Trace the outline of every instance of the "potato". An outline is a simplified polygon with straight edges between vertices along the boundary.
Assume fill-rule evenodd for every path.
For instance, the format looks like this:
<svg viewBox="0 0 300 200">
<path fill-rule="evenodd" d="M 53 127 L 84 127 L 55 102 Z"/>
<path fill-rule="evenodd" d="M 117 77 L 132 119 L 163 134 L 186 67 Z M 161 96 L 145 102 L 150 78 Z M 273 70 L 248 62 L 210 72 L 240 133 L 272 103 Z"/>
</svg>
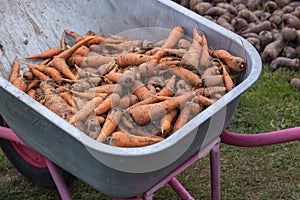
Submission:
<svg viewBox="0 0 300 200">
<path fill-rule="evenodd" d="M 297 38 L 297 30 L 294 28 L 284 27 L 281 32 L 281 36 L 282 36 L 284 40 L 289 41 L 291 41 Z"/>
</svg>

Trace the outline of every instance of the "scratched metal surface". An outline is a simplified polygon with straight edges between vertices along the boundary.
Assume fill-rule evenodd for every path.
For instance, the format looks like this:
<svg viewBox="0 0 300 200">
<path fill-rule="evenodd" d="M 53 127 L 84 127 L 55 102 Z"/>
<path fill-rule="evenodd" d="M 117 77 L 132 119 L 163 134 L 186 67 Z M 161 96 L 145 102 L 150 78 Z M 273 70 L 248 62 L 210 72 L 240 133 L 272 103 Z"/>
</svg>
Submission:
<svg viewBox="0 0 300 200">
<path fill-rule="evenodd" d="M 6 0 L 0 2 L 0 17 L 1 21 L 0 32 L 0 113 L 10 126 L 22 140 L 32 148 L 48 158 L 61 167 L 107 195 L 122 197 L 128 197 L 144 192 L 181 164 L 188 158 L 221 133 L 224 128 L 228 125 L 236 107 L 240 95 L 254 84 L 259 76 L 261 69 L 261 63 L 259 55 L 249 43 L 238 36 L 186 9 L 170 1 L 126 0 L 78 0 L 74 1 L 66 0 L 41 1 L 19 0 Z M 10 72 L 11 63 L 15 57 L 19 58 L 46 50 L 51 47 L 59 45 L 59 41 L 64 29 L 69 29 L 83 34 L 88 30 L 109 32 L 114 34 L 142 27 L 158 27 L 170 29 L 175 26 L 182 26 L 189 34 L 196 25 L 206 34 L 211 47 L 226 49 L 239 56 L 246 56 L 247 62 L 247 68 L 243 82 L 210 107 L 198 115 L 185 126 L 166 140 L 161 143 L 141 148 L 127 149 L 112 147 L 98 143 L 87 136 L 7 82 Z"/>
</svg>

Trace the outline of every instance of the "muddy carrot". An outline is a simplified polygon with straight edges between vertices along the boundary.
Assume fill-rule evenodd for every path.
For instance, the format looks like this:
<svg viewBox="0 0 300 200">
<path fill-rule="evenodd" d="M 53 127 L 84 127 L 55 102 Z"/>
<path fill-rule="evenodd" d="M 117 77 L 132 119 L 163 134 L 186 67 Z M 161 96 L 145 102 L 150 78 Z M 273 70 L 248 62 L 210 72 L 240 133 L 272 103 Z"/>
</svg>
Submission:
<svg viewBox="0 0 300 200">
<path fill-rule="evenodd" d="M 171 71 L 173 72 L 180 77 L 181 77 L 187 81 L 194 87 L 198 88 L 198 87 L 202 86 L 202 79 L 198 75 L 191 71 L 182 67 L 170 67 Z"/>
<path fill-rule="evenodd" d="M 72 117 L 69 121 L 69 123 L 74 124 L 78 121 L 86 119 L 94 110 L 103 100 L 103 98 L 99 97 L 95 97 L 84 105 L 82 109 L 81 109 L 73 116 Z"/>
<path fill-rule="evenodd" d="M 178 112 L 177 109 L 174 109 L 174 110 L 168 113 L 162 117 L 161 122 L 161 130 L 162 134 L 163 134 L 171 128 L 171 125 L 173 120 L 176 116 Z"/>
<path fill-rule="evenodd" d="M 206 76 L 202 78 L 203 82 L 203 86 L 204 85 L 208 87 L 220 85 L 224 85 L 223 76 L 224 75 L 209 75 L 211 76 Z"/>
<path fill-rule="evenodd" d="M 141 81 L 137 80 L 134 83 L 133 90 L 133 94 L 135 94 L 138 98 L 141 101 L 148 98 L 152 95 L 150 91 L 148 89 Z"/>
<path fill-rule="evenodd" d="M 51 58 L 59 54 L 63 51 L 62 47 L 58 46 L 56 47 L 54 47 L 44 52 L 37 54 L 25 57 L 25 59 L 44 59 Z"/>
<path fill-rule="evenodd" d="M 56 69 L 51 67 L 49 67 L 42 65 L 36 65 L 28 63 L 27 62 L 27 66 L 30 68 L 33 68 L 43 73 L 45 73 L 49 75 L 49 76 L 53 78 L 53 80 L 59 84 L 61 84 L 63 82 L 63 78 L 61 73 Z"/>
<path fill-rule="evenodd" d="M 215 93 L 225 93 L 226 91 L 226 87 L 222 86 L 214 86 L 210 87 L 200 88 L 196 90 L 196 93 L 198 93 L 207 97 L 208 97 Z"/>
<path fill-rule="evenodd" d="M 104 99 L 104 101 L 100 103 L 96 108 L 95 106 L 94 112 L 97 114 L 95 115 L 100 115 L 106 112 L 110 109 L 118 105 L 120 101 L 120 96 L 116 93 L 112 93 L 112 94 L 108 96 L 108 97 Z"/>
<path fill-rule="evenodd" d="M 108 85 L 103 85 L 95 87 L 90 88 L 89 87 L 88 92 L 97 93 L 108 93 L 106 94 L 116 93 L 120 94 L 122 90 L 122 87 L 118 84 L 106 84 Z"/>
<path fill-rule="evenodd" d="M 208 106 L 212 105 L 214 102 L 212 99 L 207 97 L 200 94 L 198 94 L 195 96 L 195 100 L 200 104 L 207 107 Z"/>
<path fill-rule="evenodd" d="M 109 63 L 115 59 L 115 57 L 111 56 L 104 56 L 94 52 L 90 52 L 88 56 L 86 58 L 81 64 L 81 66 L 86 67 L 99 67 L 101 65 Z"/>
<path fill-rule="evenodd" d="M 112 109 L 108 114 L 102 128 L 100 133 L 96 140 L 99 142 L 103 142 L 109 136 L 114 132 L 117 127 L 119 123 L 121 118 L 122 112 L 120 109 Z"/>
<path fill-rule="evenodd" d="M 119 105 L 121 108 L 127 108 L 137 103 L 138 101 L 138 97 L 136 95 L 130 94 L 126 94 L 128 95 L 124 95 L 120 100 Z"/>
<path fill-rule="evenodd" d="M 150 60 L 151 57 L 147 55 L 143 55 L 135 53 L 126 53 L 122 55 L 118 57 L 117 57 L 116 61 L 118 66 L 121 67 L 126 67 L 131 65 L 136 66 L 137 66 L 145 62 Z"/>
<path fill-rule="evenodd" d="M 75 106 L 75 102 L 74 102 L 71 94 L 67 92 L 63 92 L 58 94 L 71 106 Z"/>
<path fill-rule="evenodd" d="M 71 72 L 70 68 L 66 62 L 67 61 L 63 58 L 55 56 L 51 62 L 50 61 L 49 65 L 55 68 L 63 74 L 63 75 L 71 80 L 75 80 L 76 78 L 72 71 Z"/>
<path fill-rule="evenodd" d="M 226 89 L 228 92 L 232 90 L 235 86 L 235 85 L 226 68 L 223 64 L 222 67 L 222 75 Z"/>
<path fill-rule="evenodd" d="M 35 89 L 31 89 L 27 91 L 27 93 L 31 98 L 35 99 L 36 95 L 36 90 Z"/>
<path fill-rule="evenodd" d="M 221 49 L 222 50 L 215 50 L 211 52 L 212 56 L 221 60 L 225 62 L 228 67 L 233 70 L 239 72 L 245 70 L 246 66 L 246 63 L 244 59 L 240 57 L 234 56 L 232 54 L 225 50 Z"/>
<path fill-rule="evenodd" d="M 169 35 L 166 39 L 162 46 L 160 47 L 163 48 L 173 48 L 177 43 L 183 36 L 185 32 L 183 28 L 178 26 L 176 27 L 174 27 L 171 31 Z"/>
<path fill-rule="evenodd" d="M 170 112 L 181 105 L 182 105 L 187 101 L 193 97 L 194 97 L 194 93 L 190 93 L 176 97 L 174 97 L 168 100 L 163 101 L 158 103 L 141 105 L 133 107 L 131 110 L 129 107 L 128 111 L 135 123 L 139 125 L 144 125 L 149 124 L 152 120 L 164 115 L 165 114 Z"/>
<path fill-rule="evenodd" d="M 175 132 L 178 130 L 184 125 L 188 122 L 190 116 L 191 110 L 191 102 L 186 102 L 182 110 L 181 110 L 179 115 L 174 124 L 172 132 L 174 133 Z"/>
<path fill-rule="evenodd" d="M 123 147 L 139 147 L 151 145 L 161 141 L 165 139 L 163 137 L 155 136 L 137 136 L 127 133 L 123 131 L 118 131 L 111 134 L 113 135 L 110 138 L 110 145 L 114 146 Z"/>
</svg>

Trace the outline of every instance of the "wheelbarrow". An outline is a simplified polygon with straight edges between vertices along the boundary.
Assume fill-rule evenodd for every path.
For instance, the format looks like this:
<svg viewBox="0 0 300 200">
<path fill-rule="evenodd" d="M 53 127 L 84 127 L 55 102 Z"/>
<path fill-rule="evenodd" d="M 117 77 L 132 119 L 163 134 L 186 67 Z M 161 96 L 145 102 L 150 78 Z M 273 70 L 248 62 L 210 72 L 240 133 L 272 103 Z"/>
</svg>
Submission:
<svg viewBox="0 0 300 200">
<path fill-rule="evenodd" d="M 133 0 L 129 2 L 120 0 L 102 1 L 91 0 L 87 1 L 60 1 L 33 1 L 8 1 L 0 4 L 2 22 L 0 39 L 2 47 L 0 65 L 1 72 L 0 83 L 0 112 L 7 127 L 1 127 L 1 137 L 6 140 L 2 146 L 8 157 L 12 151 L 28 164 L 42 170 L 46 170 L 47 177 L 45 182 L 40 184 L 49 184 L 53 177 L 63 199 L 70 199 L 63 180 L 64 174 L 68 178 L 75 176 L 103 193 L 116 198 L 130 198 L 142 195 L 149 200 L 156 189 L 168 182 L 185 199 L 192 198 L 174 177 L 196 160 L 202 157 L 212 150 L 212 168 L 217 168 L 219 138 L 230 122 L 238 102 L 240 95 L 252 86 L 259 77 L 261 70 L 261 60 L 256 50 L 245 40 L 239 36 L 200 16 L 170 1 L 159 1 Z M 216 48 L 226 49 L 236 55 L 246 58 L 247 68 L 242 75 L 236 87 L 190 121 L 182 128 L 162 142 L 145 147 L 128 149 L 109 146 L 95 141 L 67 122 L 19 90 L 7 81 L 10 73 L 11 62 L 16 56 L 21 57 L 44 51 L 50 47 L 56 46 L 63 30 L 67 29 L 82 33 L 90 29 L 97 31 L 104 30 L 113 34 L 123 32 L 131 33 L 130 30 L 147 27 L 158 27 L 164 29 L 170 29 L 176 26 L 183 26 L 187 33 L 191 33 L 193 28 L 198 27 L 205 33 L 210 44 Z M 213 186 L 213 198 L 219 198 L 218 170 L 213 170 L 213 177 L 216 177 Z M 19 166 L 19 171 L 26 175 L 25 167 Z"/>
</svg>

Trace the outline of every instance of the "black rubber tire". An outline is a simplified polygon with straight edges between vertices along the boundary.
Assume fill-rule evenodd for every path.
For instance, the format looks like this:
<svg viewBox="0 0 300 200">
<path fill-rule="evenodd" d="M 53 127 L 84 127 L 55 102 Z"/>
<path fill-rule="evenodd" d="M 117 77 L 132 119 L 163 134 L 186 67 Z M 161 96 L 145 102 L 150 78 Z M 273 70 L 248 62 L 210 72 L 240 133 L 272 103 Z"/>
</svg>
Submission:
<svg viewBox="0 0 300 200">
<path fill-rule="evenodd" d="M 25 177 L 31 182 L 39 186 L 44 187 L 53 187 L 56 185 L 55 184 L 47 167 L 36 167 L 29 163 L 17 152 L 12 144 L 12 142 L 5 139 L 0 139 L 0 145 L 3 152 L 8 159 L 15 168 Z M 62 175 L 66 183 L 67 184 L 71 183 L 75 178 L 75 177 L 64 170 L 60 169 Z M 3 126 L 3 121 L 1 115 L 0 118 L 0 125 Z"/>
</svg>

